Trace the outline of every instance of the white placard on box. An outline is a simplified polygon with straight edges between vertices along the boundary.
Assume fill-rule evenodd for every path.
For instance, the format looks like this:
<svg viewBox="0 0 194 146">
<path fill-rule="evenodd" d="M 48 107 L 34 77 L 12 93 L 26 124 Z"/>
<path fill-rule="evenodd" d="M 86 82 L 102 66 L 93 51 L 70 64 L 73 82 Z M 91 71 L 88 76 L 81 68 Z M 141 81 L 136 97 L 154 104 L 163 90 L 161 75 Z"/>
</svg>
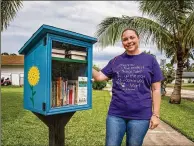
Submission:
<svg viewBox="0 0 194 146">
<path fill-rule="evenodd" d="M 78 77 L 78 105 L 88 104 L 87 103 L 87 77 Z"/>
</svg>

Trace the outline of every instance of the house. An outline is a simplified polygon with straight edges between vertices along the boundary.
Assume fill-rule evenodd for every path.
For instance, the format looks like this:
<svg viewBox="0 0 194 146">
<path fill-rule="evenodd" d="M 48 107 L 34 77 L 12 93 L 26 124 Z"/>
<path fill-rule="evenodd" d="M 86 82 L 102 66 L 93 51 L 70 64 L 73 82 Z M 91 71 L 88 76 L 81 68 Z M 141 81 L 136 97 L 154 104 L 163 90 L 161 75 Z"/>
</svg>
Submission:
<svg viewBox="0 0 194 146">
<path fill-rule="evenodd" d="M 182 79 L 184 83 L 189 83 L 189 79 L 190 80 L 192 84 L 194 81 L 194 72 L 183 72 Z"/>
<path fill-rule="evenodd" d="M 183 72 L 182 79 L 182 83 L 189 83 L 189 79 L 190 81 L 190 83 L 194 83 L 194 72 Z M 175 79 L 174 81 L 171 83 L 175 83 Z"/>
<path fill-rule="evenodd" d="M 12 84 L 12 85 L 16 85 L 20 86 L 23 85 L 24 75 L 24 56 L 22 55 L 1 55 L 1 78 L 4 77 L 5 79 L 8 78 L 11 80 Z"/>
</svg>

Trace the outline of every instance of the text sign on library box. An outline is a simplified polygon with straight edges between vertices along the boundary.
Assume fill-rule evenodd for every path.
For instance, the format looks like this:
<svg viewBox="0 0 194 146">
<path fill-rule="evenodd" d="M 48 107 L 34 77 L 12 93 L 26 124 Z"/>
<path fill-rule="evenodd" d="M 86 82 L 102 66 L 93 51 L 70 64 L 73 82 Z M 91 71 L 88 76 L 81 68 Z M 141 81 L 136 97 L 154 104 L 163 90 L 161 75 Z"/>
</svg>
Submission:
<svg viewBox="0 0 194 146">
<path fill-rule="evenodd" d="M 87 77 L 78 77 L 78 103 L 79 105 L 86 104 L 87 104 Z"/>
<path fill-rule="evenodd" d="M 71 112 L 90 109 L 92 108 L 92 66 L 93 44 L 97 42 L 97 39 L 89 36 L 66 30 L 47 25 L 42 25 L 31 37 L 24 45 L 19 51 L 19 53 L 24 55 L 24 108 L 31 111 L 39 113 L 45 115 L 50 115 Z"/>
</svg>

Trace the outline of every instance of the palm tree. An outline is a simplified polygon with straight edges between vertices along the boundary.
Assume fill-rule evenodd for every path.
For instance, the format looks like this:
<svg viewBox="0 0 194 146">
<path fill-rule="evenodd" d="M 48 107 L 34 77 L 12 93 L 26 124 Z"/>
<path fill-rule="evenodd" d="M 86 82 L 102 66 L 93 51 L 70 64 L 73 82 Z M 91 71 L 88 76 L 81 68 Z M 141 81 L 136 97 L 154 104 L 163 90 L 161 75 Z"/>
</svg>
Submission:
<svg viewBox="0 0 194 146">
<path fill-rule="evenodd" d="M 145 43 L 152 42 L 156 44 L 158 49 L 162 52 L 168 53 L 170 52 L 175 54 L 177 61 L 177 66 L 175 84 L 174 89 L 169 102 L 176 104 L 180 104 L 181 100 L 181 91 L 182 79 L 183 65 L 185 61 L 188 57 L 189 52 L 194 46 L 194 1 L 190 0 L 183 0 L 165 1 L 163 0 L 159 1 L 155 1 L 145 0 L 140 2 L 140 7 L 139 7 L 142 12 L 150 17 L 150 19 L 143 17 L 134 16 L 132 17 L 127 16 L 117 17 L 109 17 L 105 19 L 99 24 L 96 33 L 96 37 L 97 35 L 101 47 L 105 47 L 109 45 L 113 45 L 120 39 L 121 33 L 124 29 L 128 27 L 136 29 L 140 34 Z"/>
<path fill-rule="evenodd" d="M 144 50 L 143 52 L 147 54 L 149 54 L 155 57 L 156 59 L 156 55 L 152 54 L 149 49 L 149 51 Z"/>
<path fill-rule="evenodd" d="M 8 26 L 10 22 L 11 21 L 12 21 L 14 17 L 15 17 L 17 12 L 22 6 L 22 0 L 1 0 L 1 33 L 5 28 L 6 30 Z"/>
<path fill-rule="evenodd" d="M 187 71 L 188 69 L 189 71 L 190 65 L 190 60 L 194 60 L 194 56 L 192 52 L 192 48 L 188 53 L 186 58 L 185 56 L 184 58 L 183 71 L 185 67 Z M 172 65 L 176 63 L 177 63 L 177 58 L 175 50 L 174 52 L 172 51 L 173 52 L 169 51 L 167 53 L 166 51 L 166 56 L 167 58 L 171 58 L 171 61 L 170 61 Z"/>
</svg>

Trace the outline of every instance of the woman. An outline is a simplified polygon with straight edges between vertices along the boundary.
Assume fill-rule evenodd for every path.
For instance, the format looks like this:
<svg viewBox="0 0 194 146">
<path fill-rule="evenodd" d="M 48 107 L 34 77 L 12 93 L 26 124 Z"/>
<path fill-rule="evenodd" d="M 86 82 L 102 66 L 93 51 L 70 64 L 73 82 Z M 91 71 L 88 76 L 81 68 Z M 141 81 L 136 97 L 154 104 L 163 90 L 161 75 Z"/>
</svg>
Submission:
<svg viewBox="0 0 194 146">
<path fill-rule="evenodd" d="M 163 79 L 161 70 L 155 58 L 151 55 L 139 51 L 139 36 L 136 30 L 130 29 L 125 29 L 122 33 L 121 38 L 124 49 L 125 47 L 125 52 L 122 54 L 109 61 L 109 63 L 99 72 L 93 69 L 93 77 L 95 81 L 102 81 L 112 79 L 113 83 L 112 92 L 112 98 L 109 109 L 106 121 L 106 146 L 117 146 L 121 145 L 125 132 L 126 134 L 126 146 L 141 146 L 144 138 L 149 128 L 152 129 L 156 128 L 159 124 L 160 104 L 161 100 L 160 87 L 161 86 L 160 81 Z"/>
</svg>

